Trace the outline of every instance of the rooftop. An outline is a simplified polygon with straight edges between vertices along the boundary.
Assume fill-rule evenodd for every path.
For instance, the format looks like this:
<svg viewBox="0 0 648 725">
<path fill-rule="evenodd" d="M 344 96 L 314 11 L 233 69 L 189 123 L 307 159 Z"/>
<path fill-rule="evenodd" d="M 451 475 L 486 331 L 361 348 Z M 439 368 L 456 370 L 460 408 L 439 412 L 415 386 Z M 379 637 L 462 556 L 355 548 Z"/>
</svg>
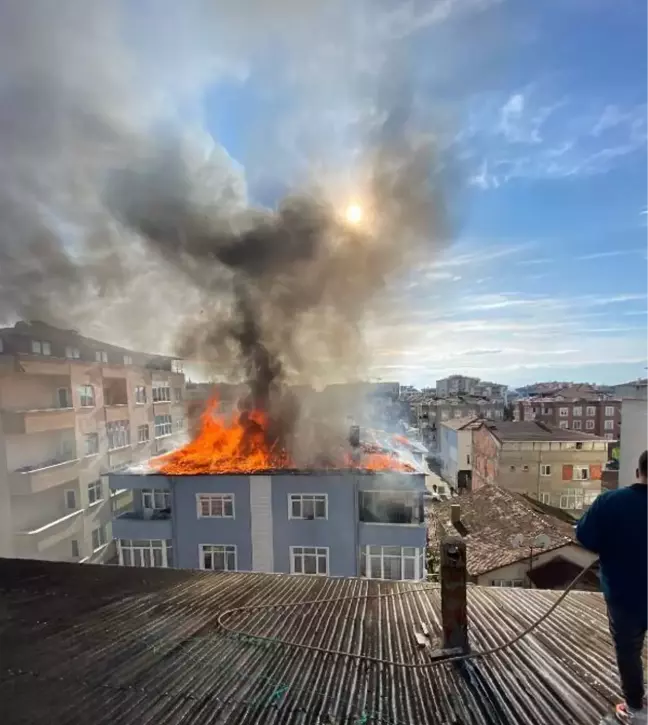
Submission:
<svg viewBox="0 0 648 725">
<path fill-rule="evenodd" d="M 367 655 L 404 663 L 427 663 L 429 648 L 419 647 L 413 634 L 425 621 L 433 641 L 440 631 L 440 603 L 438 587 L 351 579 L 247 573 L 218 574 L 184 570 L 138 569 L 18 560 L 0 560 L 0 650 L 3 654 L 0 693 L 3 704 L 3 725 L 65 723 L 69 725 L 163 725 L 312 724 L 449 725 L 533 725 L 564 722 L 591 725 L 619 698 L 615 663 L 602 596 L 581 591 L 570 594 L 552 617 L 519 642 L 497 654 L 458 665 L 443 663 L 428 670 L 373 664 L 357 656 Z M 477 651 L 503 643 L 531 624 L 556 599 L 558 592 L 474 587 L 468 593 L 472 647 Z M 340 654 L 317 653 L 295 646 L 254 641 L 244 635 L 254 633 L 285 639 L 292 643 L 339 650 Z M 227 633 L 217 621 L 225 610 L 243 606 L 257 609 L 232 614 L 225 623 L 241 633 Z"/>
<path fill-rule="evenodd" d="M 463 494 L 458 498 L 434 505 L 430 522 L 431 531 L 440 537 L 444 533 L 448 535 L 461 535 L 467 543 L 467 568 L 469 576 L 477 576 L 530 557 L 528 546 L 516 548 L 511 541 L 515 535 L 522 534 L 526 542 L 531 542 L 539 534 L 546 534 L 550 540 L 545 552 L 575 543 L 573 524 L 550 512 L 552 507 L 541 505 L 526 497 L 493 485 L 488 484 L 473 492 Z M 458 527 L 451 523 L 451 506 L 460 505 L 461 517 Z M 442 530 L 435 532 L 436 526 Z"/>
<path fill-rule="evenodd" d="M 503 422 L 485 422 L 488 428 L 500 442 L 519 441 L 565 441 L 563 442 L 606 440 L 601 437 L 573 430 L 565 429 L 537 421 L 507 421 Z"/>
<path fill-rule="evenodd" d="M 472 429 L 478 427 L 484 419 L 477 416 L 464 416 L 460 418 L 455 418 L 440 422 L 442 426 L 455 430 Z"/>
</svg>

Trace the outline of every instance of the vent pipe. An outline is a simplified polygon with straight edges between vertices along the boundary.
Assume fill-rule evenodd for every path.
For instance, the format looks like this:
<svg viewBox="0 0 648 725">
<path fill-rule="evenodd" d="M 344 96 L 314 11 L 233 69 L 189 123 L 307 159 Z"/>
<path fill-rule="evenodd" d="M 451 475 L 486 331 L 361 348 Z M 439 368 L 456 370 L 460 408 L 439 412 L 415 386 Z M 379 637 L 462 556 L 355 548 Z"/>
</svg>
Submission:
<svg viewBox="0 0 648 725">
<path fill-rule="evenodd" d="M 441 584 L 441 606 L 443 637 L 443 649 L 458 649 L 465 653 L 469 651 L 468 634 L 466 548 L 465 542 L 459 537 L 448 537 L 441 542 L 440 572 Z"/>
<path fill-rule="evenodd" d="M 457 503 L 453 503 L 450 507 L 450 520 L 453 525 L 460 523 L 461 519 L 461 506 Z"/>
</svg>

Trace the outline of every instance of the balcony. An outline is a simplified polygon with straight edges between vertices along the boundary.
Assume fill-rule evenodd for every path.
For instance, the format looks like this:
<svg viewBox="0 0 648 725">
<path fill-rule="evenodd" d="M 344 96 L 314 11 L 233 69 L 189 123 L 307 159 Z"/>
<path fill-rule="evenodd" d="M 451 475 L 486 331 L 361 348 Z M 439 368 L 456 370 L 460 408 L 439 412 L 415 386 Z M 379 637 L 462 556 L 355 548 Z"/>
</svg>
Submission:
<svg viewBox="0 0 648 725">
<path fill-rule="evenodd" d="M 29 530 L 17 532 L 15 536 L 17 553 L 22 557 L 47 558 L 42 556 L 48 549 L 69 538 L 79 538 L 82 532 L 83 510 L 81 509 Z"/>
<path fill-rule="evenodd" d="M 77 478 L 79 474 L 79 459 L 74 458 L 66 460 L 54 460 L 16 470 L 9 475 L 12 494 L 19 495 L 37 493 Z"/>
<path fill-rule="evenodd" d="M 113 529 L 113 537 L 119 539 L 171 539 L 173 530 L 171 511 L 168 509 L 164 511 L 137 511 L 130 507 L 121 508 L 122 513 L 115 516 L 112 521 Z"/>
<path fill-rule="evenodd" d="M 29 434 L 73 428 L 75 427 L 75 412 L 73 408 L 47 408 L 43 409 L 16 411 L 2 411 L 2 418 L 3 429 L 5 434 Z"/>
</svg>

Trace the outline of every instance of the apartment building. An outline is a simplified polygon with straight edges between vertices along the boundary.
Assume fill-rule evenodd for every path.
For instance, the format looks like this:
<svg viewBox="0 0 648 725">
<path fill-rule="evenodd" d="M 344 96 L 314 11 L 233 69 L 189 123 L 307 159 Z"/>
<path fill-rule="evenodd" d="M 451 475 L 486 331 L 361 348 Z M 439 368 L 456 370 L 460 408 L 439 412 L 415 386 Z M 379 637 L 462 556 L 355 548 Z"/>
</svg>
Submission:
<svg viewBox="0 0 648 725">
<path fill-rule="evenodd" d="M 474 387 L 478 385 L 480 381 L 479 378 L 456 375 L 451 375 L 449 377 L 436 381 L 436 395 L 439 397 L 445 397 L 462 393 L 469 394 L 473 392 Z"/>
<path fill-rule="evenodd" d="M 19 322 L 13 327 L 0 330 L 0 556 L 100 563 L 114 556 L 111 527 L 112 509 L 128 505 L 130 493 L 115 491 L 111 495 L 102 474 L 172 448 L 185 433 L 184 380 L 179 361 L 128 350 L 85 337 L 72 330 L 63 330 L 38 322 Z"/>
<path fill-rule="evenodd" d="M 602 472 L 607 459 L 607 441 L 603 438 L 549 425 L 539 422 L 502 422 L 493 423 L 484 421 L 473 433 L 472 484 L 473 491 L 489 484 L 496 484 L 505 489 L 530 496 L 546 504 L 578 514 L 588 507 L 600 493 Z"/>
<path fill-rule="evenodd" d="M 479 427 L 484 420 L 473 416 L 462 417 L 440 422 L 439 431 L 439 458 L 441 465 L 441 474 L 454 490 L 463 490 L 471 488 L 472 465 L 472 439 L 473 431 Z"/>
<path fill-rule="evenodd" d="M 317 472 L 311 474 L 162 476 L 115 472 L 108 476 L 111 490 L 130 490 L 133 494 L 131 510 L 122 512 L 113 520 L 113 534 L 117 541 L 120 565 L 189 568 L 219 571 L 246 571 L 417 580 L 425 578 L 426 527 L 423 504 L 425 474 Z"/>
<path fill-rule="evenodd" d="M 584 432 L 611 440 L 619 440 L 621 421 L 621 400 L 600 395 L 584 397 L 571 397 L 569 391 L 560 391 L 557 395 L 528 398 L 518 401 L 514 407 L 515 419 L 521 421 L 539 421 L 564 429 Z"/>
</svg>

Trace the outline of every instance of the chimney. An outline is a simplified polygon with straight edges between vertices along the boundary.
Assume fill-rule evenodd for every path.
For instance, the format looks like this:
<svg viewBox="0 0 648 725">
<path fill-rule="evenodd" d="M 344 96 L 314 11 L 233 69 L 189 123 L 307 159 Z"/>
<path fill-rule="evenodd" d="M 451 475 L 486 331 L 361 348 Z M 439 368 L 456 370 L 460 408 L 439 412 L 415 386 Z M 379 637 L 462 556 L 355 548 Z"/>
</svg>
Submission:
<svg viewBox="0 0 648 725">
<path fill-rule="evenodd" d="M 443 647 L 448 650 L 458 649 L 465 653 L 469 651 L 468 634 L 466 548 L 465 542 L 460 537 L 450 537 L 444 539 L 441 544 L 440 576 L 441 580 L 441 606 L 443 637 Z"/>
<path fill-rule="evenodd" d="M 461 520 L 461 506 L 457 503 L 453 503 L 450 507 L 450 520 L 453 525 L 459 524 Z"/>
</svg>

